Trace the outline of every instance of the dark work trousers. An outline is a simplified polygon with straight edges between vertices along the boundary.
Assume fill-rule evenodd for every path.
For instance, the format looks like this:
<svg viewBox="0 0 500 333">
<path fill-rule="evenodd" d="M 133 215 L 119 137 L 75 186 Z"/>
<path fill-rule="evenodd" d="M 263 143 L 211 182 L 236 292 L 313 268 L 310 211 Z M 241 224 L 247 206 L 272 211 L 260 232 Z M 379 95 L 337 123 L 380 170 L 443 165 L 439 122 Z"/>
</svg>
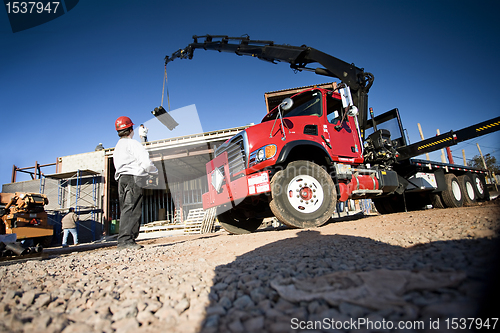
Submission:
<svg viewBox="0 0 500 333">
<path fill-rule="evenodd" d="M 118 187 L 120 210 L 121 211 L 120 216 L 119 231 L 117 241 L 119 246 L 134 243 L 139 234 L 140 225 L 142 213 L 142 190 L 141 177 L 129 175 L 121 175 L 118 182 Z"/>
</svg>

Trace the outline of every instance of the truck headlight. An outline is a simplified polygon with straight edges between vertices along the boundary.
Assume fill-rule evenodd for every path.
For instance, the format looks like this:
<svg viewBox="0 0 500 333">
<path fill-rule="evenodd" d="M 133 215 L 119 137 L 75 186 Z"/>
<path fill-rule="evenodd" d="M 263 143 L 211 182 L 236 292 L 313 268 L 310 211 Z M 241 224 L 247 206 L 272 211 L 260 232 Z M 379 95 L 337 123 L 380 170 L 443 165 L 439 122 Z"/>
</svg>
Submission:
<svg viewBox="0 0 500 333">
<path fill-rule="evenodd" d="M 259 149 L 257 153 L 256 158 L 257 162 L 260 162 L 264 160 L 265 158 L 265 154 L 264 149 Z"/>
<path fill-rule="evenodd" d="M 249 165 L 252 166 L 263 161 L 271 158 L 275 156 L 277 151 L 277 147 L 275 144 L 271 144 L 262 147 L 250 153 Z"/>
</svg>

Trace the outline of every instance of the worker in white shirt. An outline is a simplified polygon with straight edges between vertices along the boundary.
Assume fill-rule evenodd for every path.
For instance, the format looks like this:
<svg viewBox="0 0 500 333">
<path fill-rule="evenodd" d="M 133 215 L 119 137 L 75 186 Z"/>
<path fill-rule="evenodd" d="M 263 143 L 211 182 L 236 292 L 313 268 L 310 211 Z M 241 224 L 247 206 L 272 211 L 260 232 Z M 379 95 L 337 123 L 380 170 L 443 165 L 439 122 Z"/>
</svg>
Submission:
<svg viewBox="0 0 500 333">
<path fill-rule="evenodd" d="M 140 223 L 142 214 L 142 189 L 146 184 L 147 179 L 149 175 L 157 175 L 158 171 L 149 158 L 149 154 L 139 142 L 133 139 L 134 134 L 133 125 L 134 125 L 129 117 L 122 116 L 117 119 L 115 123 L 115 127 L 120 138 L 114 150 L 113 158 L 115 169 L 115 178 L 118 182 L 118 188 L 120 211 L 120 220 L 119 231 L 117 241 L 118 249 L 138 249 L 142 247 L 134 241 L 139 234 Z"/>
<path fill-rule="evenodd" d="M 141 124 L 139 128 L 139 135 L 142 143 L 144 143 L 148 141 L 147 138 L 148 128 Z"/>
</svg>

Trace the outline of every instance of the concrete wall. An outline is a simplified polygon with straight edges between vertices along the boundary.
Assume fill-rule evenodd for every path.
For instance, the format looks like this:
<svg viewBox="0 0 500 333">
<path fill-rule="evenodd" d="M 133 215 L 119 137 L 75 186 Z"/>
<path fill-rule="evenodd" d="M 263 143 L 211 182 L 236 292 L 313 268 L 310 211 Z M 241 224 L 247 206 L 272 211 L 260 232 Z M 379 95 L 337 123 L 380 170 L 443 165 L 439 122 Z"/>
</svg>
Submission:
<svg viewBox="0 0 500 333">
<path fill-rule="evenodd" d="M 12 183 L 2 185 L 2 192 L 5 193 L 26 192 L 27 193 L 42 193 L 46 194 L 49 200 L 49 204 L 45 206 L 46 210 L 59 208 L 58 199 L 58 192 L 59 184 L 58 180 L 52 179 L 44 179 L 40 180 L 34 180 Z"/>
<path fill-rule="evenodd" d="M 67 156 L 61 157 L 59 158 L 59 162 L 60 166 L 59 173 L 74 172 L 78 170 L 90 170 L 94 171 L 98 173 L 103 173 L 105 166 L 105 150 L 100 150 L 102 151 L 98 151 Z"/>
</svg>

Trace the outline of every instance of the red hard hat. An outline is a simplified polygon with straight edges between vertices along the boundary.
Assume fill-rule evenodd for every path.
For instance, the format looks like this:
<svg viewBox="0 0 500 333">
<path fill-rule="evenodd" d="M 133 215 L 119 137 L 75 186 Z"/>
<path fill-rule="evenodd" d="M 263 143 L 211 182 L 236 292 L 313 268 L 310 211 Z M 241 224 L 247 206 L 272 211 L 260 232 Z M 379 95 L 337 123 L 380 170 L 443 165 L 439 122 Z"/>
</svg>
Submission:
<svg viewBox="0 0 500 333">
<path fill-rule="evenodd" d="M 120 116 L 115 122 L 115 127 L 117 131 L 123 130 L 133 126 L 134 125 L 129 117 L 124 116 Z"/>
</svg>

